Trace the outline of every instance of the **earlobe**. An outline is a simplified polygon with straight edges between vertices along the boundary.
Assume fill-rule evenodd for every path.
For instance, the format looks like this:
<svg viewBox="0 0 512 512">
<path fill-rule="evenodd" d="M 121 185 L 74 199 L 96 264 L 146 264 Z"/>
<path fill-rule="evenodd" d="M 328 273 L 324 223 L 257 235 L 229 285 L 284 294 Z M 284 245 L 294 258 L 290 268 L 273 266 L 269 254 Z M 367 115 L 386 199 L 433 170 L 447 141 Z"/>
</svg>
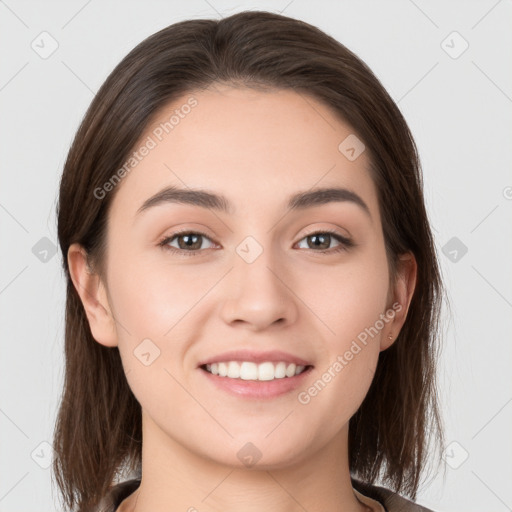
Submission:
<svg viewBox="0 0 512 512">
<path fill-rule="evenodd" d="M 98 274 L 93 272 L 88 265 L 87 256 L 86 252 L 81 245 L 75 243 L 70 246 L 67 257 L 70 274 L 75 288 L 80 298 L 87 316 L 92 335 L 97 342 L 105 346 L 113 347 L 118 345 L 115 325 L 108 301 L 105 287 Z"/>
<path fill-rule="evenodd" d="M 394 312 L 393 320 L 387 324 L 382 336 L 380 344 L 380 350 L 382 351 L 388 348 L 395 342 L 402 327 L 405 322 L 411 301 L 416 287 L 417 273 L 417 265 L 416 260 L 413 254 L 409 252 L 399 256 L 399 266 L 397 270 L 398 274 L 395 284 L 392 304 L 392 308 Z"/>
</svg>

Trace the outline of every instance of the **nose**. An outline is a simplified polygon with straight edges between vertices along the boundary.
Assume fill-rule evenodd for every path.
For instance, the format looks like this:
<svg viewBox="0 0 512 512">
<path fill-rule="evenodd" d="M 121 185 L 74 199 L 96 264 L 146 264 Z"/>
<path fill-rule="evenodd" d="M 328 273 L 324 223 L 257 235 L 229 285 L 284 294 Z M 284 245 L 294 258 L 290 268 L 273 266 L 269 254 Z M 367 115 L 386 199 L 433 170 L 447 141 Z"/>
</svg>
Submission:
<svg viewBox="0 0 512 512">
<path fill-rule="evenodd" d="M 298 299 L 293 292 L 293 284 L 289 282 L 289 273 L 280 268 L 276 260 L 270 257 L 270 251 L 265 251 L 254 261 L 250 264 L 241 258 L 235 258 L 234 267 L 227 277 L 224 290 L 226 297 L 221 312 L 224 321 L 229 324 L 241 323 L 254 331 L 262 330 L 274 324 L 284 326 L 293 323 L 296 319 L 298 311 L 297 304 Z"/>
</svg>

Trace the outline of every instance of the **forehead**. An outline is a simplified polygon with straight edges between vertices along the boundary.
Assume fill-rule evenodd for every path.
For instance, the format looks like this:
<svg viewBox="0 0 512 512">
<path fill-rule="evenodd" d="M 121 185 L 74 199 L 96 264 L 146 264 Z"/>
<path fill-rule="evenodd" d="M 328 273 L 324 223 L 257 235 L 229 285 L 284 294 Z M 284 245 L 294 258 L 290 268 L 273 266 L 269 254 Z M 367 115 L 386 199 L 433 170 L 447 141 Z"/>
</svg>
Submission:
<svg viewBox="0 0 512 512">
<path fill-rule="evenodd" d="M 140 153 L 136 162 L 121 180 L 112 208 L 133 216 L 145 199 L 167 186 L 212 190 L 229 198 L 236 213 L 249 213 L 250 208 L 260 211 L 263 205 L 280 205 L 295 192 L 320 187 L 344 187 L 364 197 L 374 218 L 378 218 L 376 192 L 368 170 L 369 158 L 365 150 L 352 162 L 340 149 L 340 143 L 355 136 L 350 126 L 338 118 L 330 108 L 310 96 L 290 90 L 260 91 L 248 88 L 236 88 L 217 84 L 210 89 L 190 92 L 166 105 L 153 118 L 133 151 Z"/>
</svg>

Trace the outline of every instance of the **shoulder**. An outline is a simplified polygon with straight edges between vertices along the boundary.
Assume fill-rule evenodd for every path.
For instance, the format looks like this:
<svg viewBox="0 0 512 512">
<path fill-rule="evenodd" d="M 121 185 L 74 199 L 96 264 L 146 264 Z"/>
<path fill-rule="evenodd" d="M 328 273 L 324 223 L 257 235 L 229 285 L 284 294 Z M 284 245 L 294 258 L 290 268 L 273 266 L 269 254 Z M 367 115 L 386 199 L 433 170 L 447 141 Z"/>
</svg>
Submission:
<svg viewBox="0 0 512 512">
<path fill-rule="evenodd" d="M 387 512 L 436 512 L 425 507 L 413 502 L 386 488 L 365 483 L 352 478 L 352 484 L 355 489 L 362 494 L 378 501 L 384 506 Z"/>
<path fill-rule="evenodd" d="M 125 481 L 117 484 L 111 487 L 106 495 L 102 499 L 97 508 L 92 512 L 115 512 L 123 500 L 135 491 L 140 486 L 141 479 L 139 478 Z"/>
</svg>

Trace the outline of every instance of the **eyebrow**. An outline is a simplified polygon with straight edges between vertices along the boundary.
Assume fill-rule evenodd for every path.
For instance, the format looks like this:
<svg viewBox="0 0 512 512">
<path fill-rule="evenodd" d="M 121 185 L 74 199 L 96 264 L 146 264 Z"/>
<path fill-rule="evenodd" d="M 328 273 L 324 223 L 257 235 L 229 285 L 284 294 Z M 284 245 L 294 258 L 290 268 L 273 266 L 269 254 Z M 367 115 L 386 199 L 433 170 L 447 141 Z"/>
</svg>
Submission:
<svg viewBox="0 0 512 512">
<path fill-rule="evenodd" d="M 205 208 L 211 209 L 231 215 L 235 212 L 233 206 L 225 196 L 204 190 L 194 189 L 184 189 L 174 186 L 170 186 L 161 190 L 154 195 L 147 199 L 137 211 L 137 215 L 148 209 L 162 204 L 173 203 L 188 204 Z M 296 193 L 289 197 L 287 208 L 293 211 L 297 211 L 333 202 L 350 202 L 357 205 L 372 219 L 369 208 L 362 198 L 354 192 L 344 188 L 338 188 L 319 188 Z"/>
</svg>

